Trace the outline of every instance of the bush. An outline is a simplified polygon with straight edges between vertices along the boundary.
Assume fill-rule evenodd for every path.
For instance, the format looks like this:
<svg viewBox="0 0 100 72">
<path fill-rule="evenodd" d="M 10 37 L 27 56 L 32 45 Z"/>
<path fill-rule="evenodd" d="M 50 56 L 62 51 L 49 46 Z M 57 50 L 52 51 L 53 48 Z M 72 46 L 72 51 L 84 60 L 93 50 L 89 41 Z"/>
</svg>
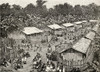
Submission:
<svg viewBox="0 0 100 72">
<path fill-rule="evenodd" d="M 57 51 L 53 51 L 51 54 L 51 60 L 56 61 L 58 60 L 59 53 Z"/>
</svg>

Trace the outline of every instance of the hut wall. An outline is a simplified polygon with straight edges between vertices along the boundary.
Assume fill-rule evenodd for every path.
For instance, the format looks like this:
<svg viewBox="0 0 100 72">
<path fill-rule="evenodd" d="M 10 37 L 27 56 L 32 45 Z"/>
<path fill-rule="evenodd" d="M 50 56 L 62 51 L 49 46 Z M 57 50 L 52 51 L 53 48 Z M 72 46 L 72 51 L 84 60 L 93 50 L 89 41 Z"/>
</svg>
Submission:
<svg viewBox="0 0 100 72">
<path fill-rule="evenodd" d="M 9 38 L 16 39 L 16 40 L 21 39 L 25 39 L 25 34 L 24 34 L 20 32 L 16 31 L 17 32 L 14 32 L 8 35 Z"/>
<path fill-rule="evenodd" d="M 27 39 L 31 41 L 31 43 L 36 44 L 37 43 L 41 43 L 41 41 L 42 41 L 44 37 L 43 38 L 43 34 L 33 34 L 35 35 L 31 35 L 27 36 Z"/>
<path fill-rule="evenodd" d="M 82 28 L 82 25 L 80 24 L 76 25 L 75 26 L 75 31 L 80 30 L 78 29 Z"/>
<path fill-rule="evenodd" d="M 14 40 L 17 45 L 19 45 L 23 42 L 21 41 L 26 39 L 26 38 L 24 33 L 17 31 L 14 32 L 8 35 L 8 37 Z"/>
<path fill-rule="evenodd" d="M 67 32 L 66 36 L 67 40 L 74 40 L 75 36 L 75 34 L 70 32 Z"/>
<path fill-rule="evenodd" d="M 63 58 L 69 61 L 72 60 L 76 61 L 84 59 L 82 58 L 83 54 L 79 53 L 65 53 L 63 56 Z"/>
<path fill-rule="evenodd" d="M 56 30 L 54 31 L 55 35 L 61 35 L 63 32 L 63 30 L 59 29 L 60 30 Z"/>
<path fill-rule="evenodd" d="M 80 52 L 76 51 L 72 49 L 71 49 L 67 50 L 67 51 L 63 53 L 63 59 L 65 63 L 64 62 L 65 66 L 79 66 L 83 65 L 85 57 L 84 54 L 83 54 Z"/>
<path fill-rule="evenodd" d="M 75 31 L 75 27 L 73 26 L 69 27 L 68 26 L 66 30 L 70 32 L 74 32 Z"/>
</svg>

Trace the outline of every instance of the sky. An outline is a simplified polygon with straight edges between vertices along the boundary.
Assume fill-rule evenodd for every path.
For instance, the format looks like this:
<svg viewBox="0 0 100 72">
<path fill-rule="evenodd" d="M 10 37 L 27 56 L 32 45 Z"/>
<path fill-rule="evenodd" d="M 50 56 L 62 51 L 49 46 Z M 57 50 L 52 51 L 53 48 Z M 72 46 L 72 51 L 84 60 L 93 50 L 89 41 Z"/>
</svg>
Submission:
<svg viewBox="0 0 100 72">
<path fill-rule="evenodd" d="M 68 3 L 74 6 L 75 5 L 79 4 L 82 5 L 87 5 L 91 3 L 96 3 L 94 4 L 100 5 L 100 0 L 43 0 L 48 2 L 45 4 L 47 7 L 47 8 L 51 8 L 56 5 L 59 4 L 63 4 L 67 2 Z M 9 3 L 11 5 L 15 4 L 19 5 L 23 7 L 27 6 L 27 4 L 32 3 L 35 5 L 36 5 L 36 0 L 0 0 L 0 4 L 5 3 Z"/>
</svg>

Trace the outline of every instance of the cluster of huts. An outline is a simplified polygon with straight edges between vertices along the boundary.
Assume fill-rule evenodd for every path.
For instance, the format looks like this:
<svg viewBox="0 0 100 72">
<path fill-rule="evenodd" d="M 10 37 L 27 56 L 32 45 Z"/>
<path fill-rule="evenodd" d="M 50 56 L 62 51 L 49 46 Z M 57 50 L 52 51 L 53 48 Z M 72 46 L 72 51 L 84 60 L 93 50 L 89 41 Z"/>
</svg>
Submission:
<svg viewBox="0 0 100 72">
<path fill-rule="evenodd" d="M 76 42 L 76 43 L 69 47 L 67 47 L 61 51 L 60 52 L 60 53 L 63 57 L 64 70 L 67 70 L 74 67 L 76 68 L 80 68 L 84 66 L 85 64 L 89 62 L 90 64 L 93 60 L 93 52 L 91 52 L 91 48 L 94 48 L 90 46 L 92 42 L 93 41 L 99 26 L 97 23 L 90 31 L 89 33 L 88 33 L 83 37 Z"/>
<path fill-rule="evenodd" d="M 65 67 L 68 66 L 81 66 L 86 60 L 84 59 L 87 59 L 88 55 L 89 46 L 92 40 L 94 39 L 95 33 L 97 31 L 98 27 L 98 25 L 94 25 L 99 21 L 95 20 L 90 20 L 89 22 L 84 20 L 85 21 L 81 21 L 72 23 L 67 23 L 60 25 L 56 24 L 48 25 L 43 29 L 41 29 L 34 27 L 26 27 L 21 31 L 17 31 L 10 34 L 9 35 L 8 37 L 15 40 L 15 44 L 14 43 L 13 48 L 14 46 L 15 45 L 15 48 L 19 49 L 21 48 L 25 49 L 27 47 L 31 48 L 32 47 L 36 45 L 37 44 L 45 43 L 49 43 L 52 39 L 54 36 L 58 38 L 63 37 L 66 41 L 64 48 L 59 50 L 61 51 L 59 52 L 63 57 L 64 62 L 67 62 L 65 63 Z M 7 49 L 10 49 L 5 51 L 8 51 L 13 54 L 14 50 L 8 47 Z M 81 33 L 81 35 L 83 34 L 84 36 L 80 36 L 83 38 L 78 38 L 78 37 Z M 73 43 L 74 44 L 70 46 L 68 44 L 72 43 L 72 41 Z M 84 30 L 85 27 L 87 27 L 86 29 L 88 30 Z M 75 40 L 78 41 L 74 43 L 73 41 L 75 41 Z M 84 35 L 85 31 L 87 31 L 85 35 Z M 68 45 L 69 46 L 65 46 L 67 45 Z M 61 48 L 63 47 L 62 45 Z"/>
</svg>

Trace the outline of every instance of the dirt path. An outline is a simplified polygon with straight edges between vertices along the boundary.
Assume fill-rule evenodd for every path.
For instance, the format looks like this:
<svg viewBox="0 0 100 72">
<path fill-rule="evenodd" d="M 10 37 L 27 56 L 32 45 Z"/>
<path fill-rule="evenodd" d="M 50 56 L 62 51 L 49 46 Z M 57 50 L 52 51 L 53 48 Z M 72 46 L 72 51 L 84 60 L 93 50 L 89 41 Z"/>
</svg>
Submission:
<svg viewBox="0 0 100 72">
<path fill-rule="evenodd" d="M 40 50 L 34 52 L 34 50 L 33 49 L 28 51 L 30 54 L 30 56 L 27 60 L 27 64 L 24 64 L 22 69 L 20 69 L 17 71 L 24 72 L 30 72 L 31 69 L 32 71 L 32 61 L 35 56 L 36 56 L 37 52 L 39 52 L 41 54 L 43 63 L 46 63 L 46 59 L 47 61 L 46 56 L 47 49 L 44 47 L 43 46 L 42 51 L 38 51 Z"/>
<path fill-rule="evenodd" d="M 30 71 L 32 68 L 32 60 L 36 54 L 36 53 L 32 51 L 34 50 L 31 50 L 27 52 L 31 53 L 30 54 L 30 56 L 27 60 L 27 64 L 24 64 L 22 69 L 20 69 L 17 71 L 24 72 L 30 72 Z"/>
</svg>

